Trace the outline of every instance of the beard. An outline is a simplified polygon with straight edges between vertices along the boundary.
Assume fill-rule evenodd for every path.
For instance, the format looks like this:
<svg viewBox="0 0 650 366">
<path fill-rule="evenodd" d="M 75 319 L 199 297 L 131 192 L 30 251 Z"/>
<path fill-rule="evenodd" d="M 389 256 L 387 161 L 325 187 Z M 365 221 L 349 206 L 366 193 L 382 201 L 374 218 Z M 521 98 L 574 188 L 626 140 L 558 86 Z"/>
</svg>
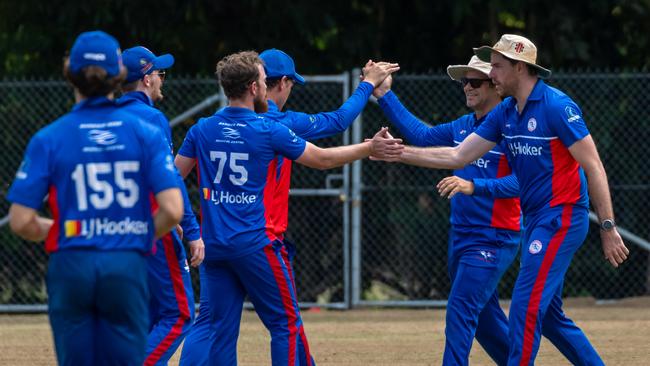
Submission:
<svg viewBox="0 0 650 366">
<path fill-rule="evenodd" d="M 254 101 L 254 111 L 257 113 L 266 113 L 268 110 L 268 104 L 267 100 L 263 97 L 261 98 L 255 98 Z"/>
</svg>

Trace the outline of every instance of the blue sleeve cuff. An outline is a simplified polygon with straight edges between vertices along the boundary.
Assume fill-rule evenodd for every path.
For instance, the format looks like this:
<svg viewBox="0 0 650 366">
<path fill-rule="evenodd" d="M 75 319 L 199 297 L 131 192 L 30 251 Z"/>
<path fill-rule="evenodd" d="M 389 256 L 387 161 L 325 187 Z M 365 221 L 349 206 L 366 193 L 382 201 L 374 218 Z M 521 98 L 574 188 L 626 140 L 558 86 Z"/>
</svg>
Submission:
<svg viewBox="0 0 650 366">
<path fill-rule="evenodd" d="M 485 179 L 475 178 L 477 179 L 471 179 L 474 184 L 474 191 L 473 195 L 477 195 L 481 196 L 486 194 L 488 190 L 486 182 L 487 183 Z"/>
</svg>

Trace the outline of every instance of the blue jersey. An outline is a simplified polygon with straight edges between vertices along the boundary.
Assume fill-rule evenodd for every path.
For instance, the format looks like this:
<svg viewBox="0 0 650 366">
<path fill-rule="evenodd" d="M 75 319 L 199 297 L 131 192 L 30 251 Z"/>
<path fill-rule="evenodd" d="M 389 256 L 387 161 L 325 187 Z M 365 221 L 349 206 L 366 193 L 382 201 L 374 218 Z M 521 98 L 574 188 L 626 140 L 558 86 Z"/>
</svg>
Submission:
<svg viewBox="0 0 650 366">
<path fill-rule="evenodd" d="M 251 253 L 261 248 L 277 238 L 267 224 L 273 197 L 272 190 L 266 190 L 268 175 L 275 177 L 275 161 L 278 154 L 294 160 L 301 156 L 306 146 L 306 142 L 284 126 L 261 116 L 246 108 L 227 107 L 207 118 L 203 118 L 190 129 L 179 151 L 179 155 L 197 160 L 199 185 L 201 193 L 201 220 L 202 234 L 206 247 L 206 259 L 213 260 L 233 258 Z"/>
<path fill-rule="evenodd" d="M 142 120 L 147 122 L 158 128 L 162 133 L 169 147 L 169 152 L 173 153 L 174 149 L 169 122 L 163 113 L 153 106 L 153 102 L 145 93 L 138 91 L 134 91 L 125 94 L 116 101 L 118 105 L 137 116 Z M 184 214 L 180 224 L 183 230 L 183 236 L 190 241 L 198 240 L 200 237 L 200 229 L 193 212 L 190 200 L 182 177 L 177 172 L 177 178 L 183 199 L 184 207 Z"/>
<path fill-rule="evenodd" d="M 87 248 L 101 250 L 138 250 L 144 252 L 150 251 L 154 233 L 150 202 L 150 194 L 177 187 L 171 155 L 167 151 L 162 135 L 157 129 L 142 123 L 131 114 L 123 111 L 112 101 L 104 97 L 88 99 L 76 105 L 72 111 L 41 130 L 30 140 L 24 159 L 7 198 L 12 202 L 35 209 L 39 209 L 45 196 L 49 193 L 49 204 L 54 222 L 46 240 L 46 250 L 50 252 L 68 249 Z"/>
<path fill-rule="evenodd" d="M 361 82 L 355 91 L 341 107 L 335 111 L 313 114 L 291 111 L 280 111 L 277 106 L 272 100 L 268 100 L 268 112 L 264 116 L 286 126 L 298 136 L 306 140 L 312 140 L 331 136 L 344 131 L 351 125 L 363 109 L 374 88 L 369 82 Z M 275 164 L 276 170 L 275 177 L 269 175 L 266 190 L 271 189 L 273 193 L 273 203 L 266 208 L 271 212 L 267 219 L 267 227 L 271 229 L 276 236 L 283 237 L 288 225 L 288 206 L 292 161 L 278 154 Z"/>
<path fill-rule="evenodd" d="M 519 189 L 516 177 L 512 173 L 505 155 L 505 146 L 497 145 L 494 149 L 462 169 L 455 170 L 454 175 L 473 182 L 475 186 L 474 194 L 470 196 L 462 194 L 455 195 L 451 200 L 451 224 L 457 226 L 475 226 L 491 227 L 516 231 L 520 231 L 520 218 Z M 411 143 L 418 146 L 454 146 L 459 144 L 480 126 L 485 117 L 477 120 L 474 114 L 467 114 L 452 122 L 429 127 L 422 123 L 404 107 L 393 92 L 389 91 L 379 100 L 379 104 L 385 114 Z"/>
<path fill-rule="evenodd" d="M 519 182 L 521 193 L 522 210 L 525 215 L 531 215 L 548 208 L 566 204 L 572 204 L 588 208 L 588 193 L 584 171 L 569 152 L 569 147 L 589 134 L 580 109 L 567 95 L 539 80 L 529 96 L 523 111 L 520 115 L 517 110 L 517 101 L 513 98 L 507 98 L 493 110 L 476 132 L 480 136 L 490 141 L 499 142 L 504 141 L 507 145 L 507 155 Z"/>
</svg>

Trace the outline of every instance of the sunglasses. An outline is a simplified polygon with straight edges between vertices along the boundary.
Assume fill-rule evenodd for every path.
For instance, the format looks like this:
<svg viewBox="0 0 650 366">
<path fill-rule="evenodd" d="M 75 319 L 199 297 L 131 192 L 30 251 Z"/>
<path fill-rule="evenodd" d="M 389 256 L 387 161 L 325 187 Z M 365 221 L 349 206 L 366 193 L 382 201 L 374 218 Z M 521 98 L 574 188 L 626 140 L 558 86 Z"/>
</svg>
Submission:
<svg viewBox="0 0 650 366">
<path fill-rule="evenodd" d="M 162 70 L 157 70 L 157 75 L 160 77 L 161 81 L 164 81 L 166 73 L 166 71 Z"/>
<path fill-rule="evenodd" d="M 490 79 L 466 78 L 464 77 L 460 79 L 460 81 L 464 88 L 469 83 L 471 87 L 475 89 L 480 88 L 484 82 L 489 82 L 492 80 Z"/>
</svg>

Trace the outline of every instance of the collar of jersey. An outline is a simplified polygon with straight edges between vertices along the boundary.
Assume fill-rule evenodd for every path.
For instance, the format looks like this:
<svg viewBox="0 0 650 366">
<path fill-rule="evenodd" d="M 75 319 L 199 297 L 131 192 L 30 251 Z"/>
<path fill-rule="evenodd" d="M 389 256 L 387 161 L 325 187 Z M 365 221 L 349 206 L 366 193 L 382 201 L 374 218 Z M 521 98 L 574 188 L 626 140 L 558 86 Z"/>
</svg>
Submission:
<svg viewBox="0 0 650 366">
<path fill-rule="evenodd" d="M 546 84 L 540 79 L 538 77 L 538 80 L 535 86 L 531 92 L 528 98 L 528 100 L 539 100 L 541 99 L 543 94 L 543 90 Z"/>
<path fill-rule="evenodd" d="M 269 99 L 267 100 L 268 104 L 268 112 L 266 113 L 273 112 L 279 112 L 279 109 L 273 100 Z"/>
<path fill-rule="evenodd" d="M 226 107 L 221 110 L 220 113 L 227 115 L 240 116 L 257 116 L 257 114 L 253 111 L 247 108 L 226 106 Z"/>
<path fill-rule="evenodd" d="M 105 96 L 100 96 L 96 97 L 91 97 L 84 100 L 74 105 L 73 110 L 77 110 L 83 108 L 108 105 L 114 104 L 113 100 L 109 99 Z"/>
<path fill-rule="evenodd" d="M 154 104 L 150 97 L 145 94 L 144 92 L 140 91 L 133 91 L 127 93 L 123 95 L 120 99 L 125 101 L 134 100 L 140 101 L 150 106 L 153 106 Z"/>
</svg>

